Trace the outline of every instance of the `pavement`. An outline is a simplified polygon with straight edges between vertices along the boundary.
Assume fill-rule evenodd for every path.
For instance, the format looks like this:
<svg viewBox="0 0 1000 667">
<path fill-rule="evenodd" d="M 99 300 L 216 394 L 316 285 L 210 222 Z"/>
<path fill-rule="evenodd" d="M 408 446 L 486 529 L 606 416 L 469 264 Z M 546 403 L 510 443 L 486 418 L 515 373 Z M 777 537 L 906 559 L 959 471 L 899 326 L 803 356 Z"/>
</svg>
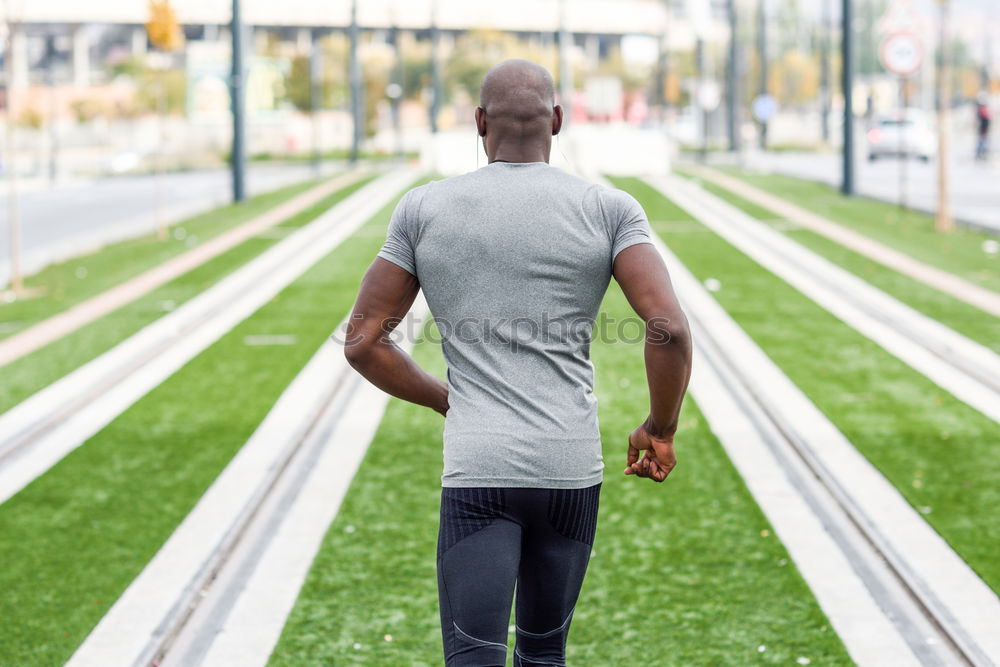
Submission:
<svg viewBox="0 0 1000 667">
<path fill-rule="evenodd" d="M 894 158 L 883 158 L 873 163 L 867 161 L 866 150 L 861 142 L 857 154 L 856 183 L 858 194 L 898 204 L 902 194 L 908 206 L 931 213 L 937 209 L 937 166 L 935 158 L 926 164 L 914 159 L 904 162 Z M 1000 232 L 1000 159 L 978 163 L 972 159 L 970 142 L 968 151 L 954 153 L 952 157 L 951 188 L 952 215 L 961 223 Z M 772 153 L 755 152 L 744 157 L 743 166 L 822 182 L 839 187 L 841 180 L 841 158 L 839 153 L 794 152 Z M 901 187 L 902 176 L 905 171 L 905 187 Z"/>
<path fill-rule="evenodd" d="M 118 240 L 143 235 L 156 229 L 161 214 L 169 224 L 225 204 L 231 200 L 231 179 L 228 169 L 163 174 L 161 186 L 152 175 L 110 177 L 93 180 L 79 180 L 48 185 L 26 182 L 18 197 L 22 234 L 22 271 L 29 275 L 54 262 L 69 258 Z M 309 164 L 250 164 L 247 170 L 247 192 L 253 195 L 312 178 L 316 173 Z M 7 192 L 5 187 L 0 198 L 0 284 L 5 284 L 10 276 L 10 249 Z M 164 203 L 162 214 L 156 213 L 157 187 L 162 187 L 161 199 Z M 330 172 L 334 165 L 326 164 L 322 171 Z"/>
</svg>

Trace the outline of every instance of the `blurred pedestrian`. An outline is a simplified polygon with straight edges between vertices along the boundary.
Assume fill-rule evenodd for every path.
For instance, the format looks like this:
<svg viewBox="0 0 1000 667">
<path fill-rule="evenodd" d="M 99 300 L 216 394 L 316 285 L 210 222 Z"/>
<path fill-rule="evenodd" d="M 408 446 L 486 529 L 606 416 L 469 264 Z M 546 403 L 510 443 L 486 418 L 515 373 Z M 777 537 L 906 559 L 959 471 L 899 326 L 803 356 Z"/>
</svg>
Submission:
<svg viewBox="0 0 1000 667">
<path fill-rule="evenodd" d="M 988 95 L 985 92 L 980 94 L 977 100 L 976 107 L 977 140 L 976 147 L 976 160 L 987 160 L 989 152 L 989 133 L 991 122 L 991 114 Z"/>
</svg>

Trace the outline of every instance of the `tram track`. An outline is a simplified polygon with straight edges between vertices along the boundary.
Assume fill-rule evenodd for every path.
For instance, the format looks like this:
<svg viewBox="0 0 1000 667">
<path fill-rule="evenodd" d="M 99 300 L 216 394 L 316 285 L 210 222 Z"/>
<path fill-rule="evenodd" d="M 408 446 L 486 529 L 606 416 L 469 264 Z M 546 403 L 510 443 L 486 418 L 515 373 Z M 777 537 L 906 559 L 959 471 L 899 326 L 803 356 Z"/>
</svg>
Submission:
<svg viewBox="0 0 1000 667">
<path fill-rule="evenodd" d="M 859 664 L 970 665 L 981 667 L 1000 664 L 1000 599 L 975 573 L 744 332 L 658 237 L 653 241 L 665 259 L 691 324 L 697 351 L 690 392 L 784 544 L 852 656 Z"/>
<path fill-rule="evenodd" d="M 979 667 L 1000 664 L 1000 600 L 907 502 L 739 327 L 659 239 L 653 239 L 667 263 L 692 326 L 697 351 L 691 392 L 855 661 L 863 665 L 972 665 Z M 264 664 L 276 640 L 326 525 L 330 522 L 365 449 L 356 436 L 361 423 L 369 441 L 381 413 L 361 414 L 363 404 L 373 403 L 360 380 L 348 370 L 336 346 L 327 345 L 296 379 L 241 453 L 256 452 L 256 476 L 235 471 L 220 478 L 199 504 L 225 503 L 224 519 L 216 508 L 192 513 L 75 654 L 70 665 L 126 664 L 137 665 Z M 307 513 L 298 497 L 325 484 L 324 471 L 340 470 L 336 500 L 326 503 L 327 517 L 310 517 L 312 543 L 286 545 L 293 515 Z M 319 464 L 341 440 L 355 444 L 349 463 Z M 279 578 L 268 566 L 283 559 L 297 561 L 300 572 Z M 243 493 L 235 494 L 225 484 L 227 479 L 243 480 Z M 186 532 L 184 549 L 171 543 Z M 279 579 L 284 587 L 279 595 L 272 590 Z M 201 527 L 185 529 L 201 517 Z"/>
<path fill-rule="evenodd" d="M 1000 355 L 917 311 L 700 188 L 676 177 L 648 179 L 653 186 L 752 259 L 790 284 L 809 298 L 956 397 L 995 421 L 1000 422 Z"/>
<path fill-rule="evenodd" d="M 311 223 L 299 229 L 204 292 L 95 359 L 0 415 L 0 504 L 77 447 L 283 289 L 328 252 L 332 251 L 416 178 L 416 173 L 405 168 L 387 173 L 358 190 Z"/>
<path fill-rule="evenodd" d="M 368 385 L 347 365 L 340 342 L 327 341 L 290 385 L 251 438 L 183 522 L 74 654 L 67 665 L 189 665 L 230 663 L 230 658 L 241 664 L 264 663 L 278 637 L 310 564 L 379 422 L 387 399 Z M 416 331 L 425 316 L 426 306 L 421 298 L 409 316 Z"/>
</svg>

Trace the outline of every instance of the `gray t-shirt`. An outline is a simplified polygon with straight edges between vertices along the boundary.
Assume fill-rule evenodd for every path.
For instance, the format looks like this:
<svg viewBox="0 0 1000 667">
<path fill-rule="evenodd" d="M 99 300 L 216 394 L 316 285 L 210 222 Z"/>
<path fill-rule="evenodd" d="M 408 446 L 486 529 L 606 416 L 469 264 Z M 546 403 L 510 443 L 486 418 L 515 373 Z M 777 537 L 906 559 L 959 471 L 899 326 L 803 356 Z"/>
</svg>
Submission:
<svg viewBox="0 0 1000 667">
<path fill-rule="evenodd" d="M 627 193 L 590 183 L 541 162 L 517 163 L 495 162 L 474 172 L 417 187 L 403 196 L 392 217 L 386 242 L 378 255 L 417 277 L 440 333 L 448 374 L 450 408 L 445 421 L 443 487 L 476 487 L 582 488 L 601 482 L 603 465 L 589 349 L 593 326 L 610 280 L 614 257 L 627 246 L 650 241 L 649 225 L 641 206 Z"/>
</svg>

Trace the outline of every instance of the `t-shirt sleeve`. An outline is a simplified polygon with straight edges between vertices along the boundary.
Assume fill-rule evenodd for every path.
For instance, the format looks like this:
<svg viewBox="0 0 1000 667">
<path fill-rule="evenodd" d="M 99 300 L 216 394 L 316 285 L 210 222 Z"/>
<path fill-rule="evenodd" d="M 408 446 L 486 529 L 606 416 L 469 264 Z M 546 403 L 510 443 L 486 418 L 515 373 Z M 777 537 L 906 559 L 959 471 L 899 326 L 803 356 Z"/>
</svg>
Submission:
<svg viewBox="0 0 1000 667">
<path fill-rule="evenodd" d="M 641 243 L 652 243 L 650 227 L 644 210 L 635 198 L 620 190 L 614 191 L 616 206 L 608 208 L 617 211 L 617 219 L 612 220 L 613 229 L 612 244 L 612 262 L 621 251 L 633 245 Z"/>
<path fill-rule="evenodd" d="M 412 208 L 412 190 L 401 198 L 393 213 L 388 227 L 387 238 L 377 256 L 387 260 L 399 266 L 416 277 L 415 250 L 416 228 L 416 215 Z"/>
</svg>

